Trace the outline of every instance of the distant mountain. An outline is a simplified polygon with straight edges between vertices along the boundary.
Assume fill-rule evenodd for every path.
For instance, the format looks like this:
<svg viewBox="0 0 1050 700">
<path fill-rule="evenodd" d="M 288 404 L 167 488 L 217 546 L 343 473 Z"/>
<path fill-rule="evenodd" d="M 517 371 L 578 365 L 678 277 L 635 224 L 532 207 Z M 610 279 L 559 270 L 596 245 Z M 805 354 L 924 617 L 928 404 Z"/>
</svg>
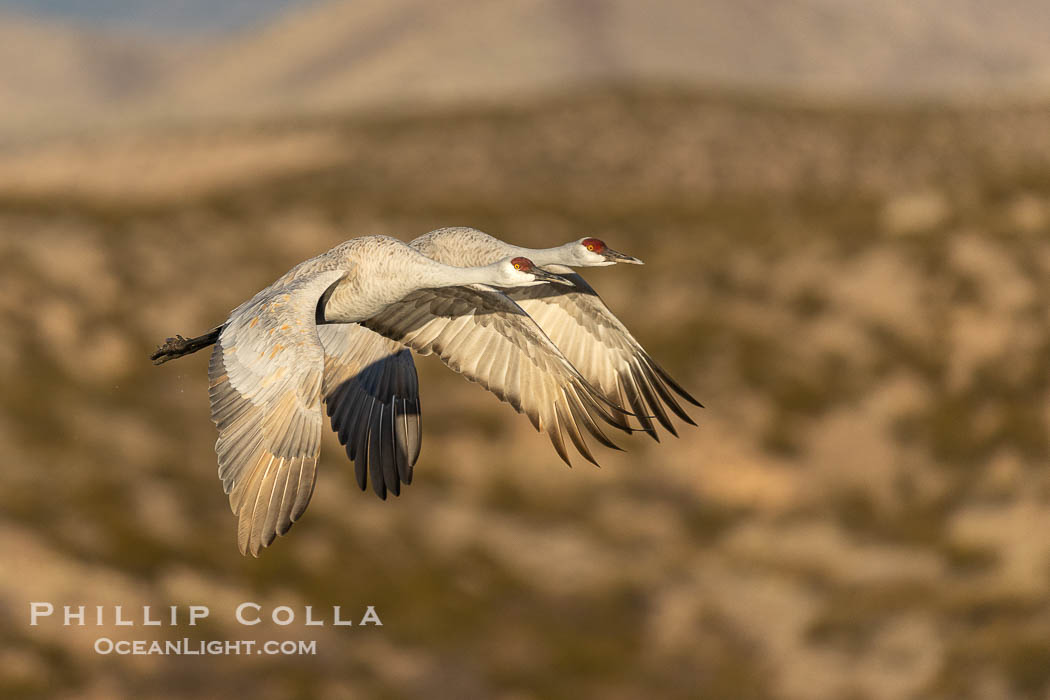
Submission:
<svg viewBox="0 0 1050 700">
<path fill-rule="evenodd" d="M 88 3 L 81 0 L 0 0 L 0 11 L 6 10 L 43 18 L 52 18 L 80 23 L 97 28 L 147 31 L 161 34 L 196 33 L 214 33 L 240 29 L 261 23 L 296 6 L 302 6 L 315 0 L 201 0 L 92 0 Z"/>
<path fill-rule="evenodd" d="M 661 0 L 643 3 L 632 0 L 470 0 L 347 0 L 322 4 L 306 4 L 264 26 L 195 43 L 133 34 L 122 36 L 22 20 L 0 20 L 0 98 L 13 114 L 27 110 L 70 119 L 97 111 L 175 116 L 337 109 L 478 101 L 500 102 L 602 83 L 652 82 L 802 93 L 851 98 L 974 97 L 988 95 L 1050 96 L 1050 3 L 1034 0 L 989 3 L 982 0 L 788 0 L 772 3 L 755 0 Z M 186 0 L 183 7 L 201 12 L 199 0 Z"/>
<path fill-rule="evenodd" d="M 548 90 L 596 82 L 658 81 L 859 96 L 956 96 L 1048 90 L 1050 82 L 1050 3 L 1039 0 L 988 3 L 981 0 L 789 0 L 773 3 L 757 0 L 660 0 L 652 3 L 627 0 L 455 0 L 439 3 L 422 0 L 351 0 L 306 8 L 248 36 L 217 47 L 177 83 L 175 93 L 193 103 L 347 106 L 474 99 L 504 100 Z"/>
<path fill-rule="evenodd" d="M 179 64 L 187 55 L 177 43 L 155 44 L 133 36 L 124 36 L 62 24 L 42 22 L 0 14 L 0 126 L 24 125 L 39 126 L 75 123 L 91 115 L 110 115 L 113 110 L 153 95 L 172 80 Z"/>
</svg>

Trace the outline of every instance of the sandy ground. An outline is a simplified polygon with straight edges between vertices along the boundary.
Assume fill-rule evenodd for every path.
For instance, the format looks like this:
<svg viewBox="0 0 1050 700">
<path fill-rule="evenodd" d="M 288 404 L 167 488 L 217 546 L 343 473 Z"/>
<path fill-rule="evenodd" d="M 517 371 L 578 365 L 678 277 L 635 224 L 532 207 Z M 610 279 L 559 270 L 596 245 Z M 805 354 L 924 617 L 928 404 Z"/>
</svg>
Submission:
<svg viewBox="0 0 1050 700">
<path fill-rule="evenodd" d="M 0 553 L 0 691 L 12 697 L 210 696 L 249 692 L 254 697 L 484 697 L 1027 698 L 1050 692 L 1050 309 L 1050 117 L 1044 107 L 979 110 L 821 108 L 712 94 L 639 91 L 582 95 L 514 109 L 363 120 L 328 118 L 57 141 L 7 154 L 0 164 L 0 443 Z M 624 438 L 625 453 L 601 452 L 602 468 L 566 468 L 526 420 L 428 357 L 419 361 L 424 403 L 424 448 L 413 485 L 386 503 L 358 490 L 335 437 L 325 436 L 318 489 L 304 518 L 257 561 L 237 555 L 234 520 L 216 477 L 203 354 L 157 368 L 146 357 L 166 335 L 200 333 L 290 266 L 347 238 L 376 232 L 409 238 L 441 225 L 472 225 L 525 245 L 545 246 L 592 234 L 646 261 L 646 266 L 592 270 L 585 275 L 658 360 L 707 405 L 673 436 Z M 31 600 L 78 605 L 210 605 L 212 617 L 202 628 L 28 625 Z M 188 635 L 201 639 L 316 639 L 316 656 L 98 656 L 94 639 L 175 639 Z M 380 610 L 383 627 L 240 626 L 231 611 L 245 599 L 276 606 Z"/>
</svg>

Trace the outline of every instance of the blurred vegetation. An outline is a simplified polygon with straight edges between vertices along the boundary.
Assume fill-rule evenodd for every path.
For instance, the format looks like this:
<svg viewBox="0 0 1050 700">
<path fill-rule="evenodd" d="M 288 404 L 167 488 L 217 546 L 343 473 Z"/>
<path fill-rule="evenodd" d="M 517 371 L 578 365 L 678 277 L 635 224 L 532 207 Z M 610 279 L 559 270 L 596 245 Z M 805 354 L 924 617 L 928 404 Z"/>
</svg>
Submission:
<svg viewBox="0 0 1050 700">
<path fill-rule="evenodd" d="M 12 567 L 1 576 L 0 693 L 12 696 L 213 695 L 250 690 L 256 697 L 1041 697 L 1050 691 L 1050 546 L 1042 535 L 1050 521 L 1050 113 L 1042 106 L 946 108 L 813 105 L 742 95 L 651 89 L 586 93 L 506 109 L 207 125 L 53 144 L 85 176 L 35 175 L 32 153 L 21 155 L 27 186 L 0 188 L 0 316 L 7 331 L 0 353 L 0 440 L 6 459 L 0 482 L 0 538 Z M 356 491 L 348 462 L 332 435 L 325 438 L 318 489 L 304 519 L 256 561 L 237 556 L 233 519 L 215 476 L 203 354 L 156 369 L 146 356 L 166 335 L 200 333 L 291 265 L 351 237 L 379 232 L 406 239 L 443 225 L 471 225 L 524 245 L 547 246 L 591 234 L 645 260 L 645 268 L 593 270 L 585 275 L 655 357 L 706 405 L 676 439 L 625 438 L 626 453 L 599 456 L 604 468 L 566 470 L 526 421 L 428 358 L 420 358 L 425 438 L 415 484 L 387 503 Z M 37 634 L 22 621 L 29 594 L 59 604 L 210 604 L 212 638 L 317 638 L 317 657 L 96 657 L 92 640 L 115 629 Z M 292 135 L 324 138 L 325 154 L 198 188 L 190 159 L 222 158 L 224 143 L 264 143 Z M 376 605 L 382 628 L 239 627 L 231 608 L 242 601 L 355 609 Z M 185 637 L 187 628 L 138 628 L 132 636 Z M 124 149 L 137 157 L 126 162 L 98 156 Z"/>
</svg>

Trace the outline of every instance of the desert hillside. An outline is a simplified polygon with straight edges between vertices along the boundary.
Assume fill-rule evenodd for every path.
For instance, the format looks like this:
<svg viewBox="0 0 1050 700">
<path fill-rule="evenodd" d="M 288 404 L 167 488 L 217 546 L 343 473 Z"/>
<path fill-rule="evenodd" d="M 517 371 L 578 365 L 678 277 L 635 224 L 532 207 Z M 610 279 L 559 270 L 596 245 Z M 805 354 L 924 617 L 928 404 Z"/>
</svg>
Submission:
<svg viewBox="0 0 1050 700">
<path fill-rule="evenodd" d="M 114 119 L 121 110 L 157 94 L 175 76 L 180 60 L 200 46 L 195 42 L 170 40 L 158 41 L 145 37 L 86 28 L 69 23 L 36 19 L 0 12 L 0 142 L 13 130 L 20 132 L 68 127 Z"/>
<path fill-rule="evenodd" d="M 519 103 L 585 85 L 661 84 L 689 88 L 724 88 L 855 101 L 945 99 L 968 101 L 990 96 L 1005 99 L 1050 95 L 1050 4 L 1034 0 L 987 3 L 976 0 L 942 0 L 881 2 L 805 0 L 778 3 L 675 0 L 641 3 L 624 0 L 514 0 L 496 3 L 469 0 L 435 3 L 422 0 L 348 0 L 289 4 L 285 12 L 221 32 L 176 32 L 182 21 L 156 19 L 163 32 L 138 31 L 112 20 L 104 27 L 0 15 L 0 128 L 154 123 L 205 117 L 316 113 L 443 105 Z M 193 24 L 207 28 L 205 17 Z"/>
<path fill-rule="evenodd" d="M 678 89 L 598 90 L 504 107 L 373 118 L 346 115 L 126 133 L 22 148 L 0 164 L 0 440 L 5 462 L 0 474 L 1 695 L 28 697 L 144 696 L 164 687 L 171 698 L 250 693 L 254 697 L 460 697 L 1029 698 L 1050 692 L 1050 550 L 1044 534 L 1050 521 L 1050 113 L 1042 106 L 986 109 L 834 107 Z M 425 436 L 414 484 L 386 503 L 358 490 L 335 436 L 325 435 L 318 487 L 305 517 L 257 561 L 236 554 L 235 523 L 216 475 L 204 353 L 156 368 L 147 355 L 167 334 L 203 332 L 290 266 L 351 236 L 384 232 L 404 239 L 450 224 L 469 224 L 527 245 L 546 246 L 593 233 L 647 265 L 591 270 L 585 275 L 659 361 L 706 404 L 677 438 L 624 437 L 625 453 L 599 452 L 603 468 L 566 468 L 525 419 L 427 357 L 420 360 Z M 24 623 L 26 600 L 137 605 L 209 603 L 217 614 L 199 633 L 210 639 L 314 638 L 319 654 L 306 657 L 105 657 L 91 651 L 95 637 L 181 639 L 186 628 L 30 628 Z M 382 629 L 239 627 L 217 612 L 246 599 L 269 605 L 377 605 Z"/>
<path fill-rule="evenodd" d="M 419 0 L 357 0 L 316 5 L 275 22 L 262 31 L 220 47 L 174 89 L 180 99 L 211 104 L 232 101 L 350 106 L 469 100 L 495 102 L 585 83 L 650 81 L 690 85 L 717 85 L 807 92 L 832 97 L 972 96 L 986 93 L 1009 94 L 1050 89 L 1050 6 L 1030 0 L 999 4 L 943 0 L 924 3 L 800 0 L 784 3 L 670 0 L 642 4 L 628 0 L 516 0 L 498 3 L 467 0 L 435 4 Z"/>
</svg>

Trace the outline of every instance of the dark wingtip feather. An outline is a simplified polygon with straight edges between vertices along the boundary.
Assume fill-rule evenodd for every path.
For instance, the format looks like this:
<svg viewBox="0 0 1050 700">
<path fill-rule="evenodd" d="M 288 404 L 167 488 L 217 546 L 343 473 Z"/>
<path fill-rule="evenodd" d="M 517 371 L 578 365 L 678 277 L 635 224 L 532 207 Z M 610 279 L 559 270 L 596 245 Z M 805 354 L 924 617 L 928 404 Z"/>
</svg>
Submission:
<svg viewBox="0 0 1050 700">
<path fill-rule="evenodd" d="M 379 439 L 380 439 L 379 431 L 375 430 L 371 430 L 369 437 L 364 443 L 368 445 L 366 458 L 374 492 L 379 496 L 381 500 L 386 500 L 387 488 L 384 478 L 382 467 Z"/>
<path fill-rule="evenodd" d="M 581 407 L 577 408 L 568 391 L 563 389 L 563 395 L 566 402 L 569 406 L 570 415 L 566 415 L 561 404 L 556 404 L 556 413 L 560 421 L 565 427 L 566 431 L 579 453 L 588 461 L 594 464 L 597 464 L 579 429 L 574 418 L 581 411 L 586 410 Z"/>
<path fill-rule="evenodd" d="M 633 373 L 638 387 L 644 400 L 648 406 L 655 414 L 656 420 L 667 430 L 673 435 L 677 437 L 677 434 L 659 399 L 645 374 L 636 366 Z"/>
<path fill-rule="evenodd" d="M 404 401 L 395 393 L 391 398 L 391 414 L 394 458 L 397 477 L 400 482 L 405 483 L 408 466 L 408 459 L 407 450 L 409 442 Z"/>
<path fill-rule="evenodd" d="M 703 405 L 696 399 L 677 382 L 657 363 L 650 357 L 646 355 L 645 359 L 657 375 L 682 398 L 697 407 L 703 408 Z"/>
<path fill-rule="evenodd" d="M 603 432 L 587 410 L 586 406 L 590 405 L 591 397 L 585 392 L 581 394 L 579 387 L 572 386 L 574 394 L 575 401 L 570 401 L 569 404 L 577 421 L 585 427 L 590 434 L 602 444 L 609 448 L 624 451 L 615 443 Z"/>
<path fill-rule="evenodd" d="M 417 462 L 421 452 L 422 430 L 422 419 L 421 402 L 417 397 L 415 403 L 415 420 L 413 436 L 413 445 L 409 463 L 410 469 Z"/>
<path fill-rule="evenodd" d="M 565 448 L 564 440 L 556 414 L 548 427 L 547 433 L 551 442 L 560 458 L 571 468 L 572 465 Z"/>
<path fill-rule="evenodd" d="M 654 368 L 652 360 L 647 355 L 643 355 L 640 360 L 635 362 L 635 371 L 644 374 L 646 380 L 664 402 L 672 411 L 676 415 L 685 422 L 695 426 L 694 422 L 687 412 L 682 408 L 659 374 Z"/>
<path fill-rule="evenodd" d="M 636 379 L 632 373 L 627 373 L 623 375 L 625 380 L 622 386 L 628 402 L 631 406 L 634 412 L 634 416 L 641 426 L 641 430 L 658 442 L 660 441 L 651 419 L 645 410 L 644 402 L 640 394 Z"/>
<path fill-rule="evenodd" d="M 629 416 L 633 416 L 636 414 L 604 396 L 601 392 L 594 390 L 594 393 L 597 398 L 609 411 L 610 415 Z"/>
<path fill-rule="evenodd" d="M 367 468 L 363 460 L 359 459 L 355 459 L 351 452 L 351 446 L 347 445 L 346 449 L 348 456 L 354 463 L 355 478 L 360 490 L 365 491 L 367 487 Z"/>
<path fill-rule="evenodd" d="M 393 428 L 392 405 L 381 405 L 377 424 L 372 429 L 379 442 L 379 448 L 377 456 L 380 461 L 384 481 L 389 491 L 398 496 L 400 492 L 400 480 L 397 472 L 396 461 L 396 448 L 393 435 Z"/>
</svg>

